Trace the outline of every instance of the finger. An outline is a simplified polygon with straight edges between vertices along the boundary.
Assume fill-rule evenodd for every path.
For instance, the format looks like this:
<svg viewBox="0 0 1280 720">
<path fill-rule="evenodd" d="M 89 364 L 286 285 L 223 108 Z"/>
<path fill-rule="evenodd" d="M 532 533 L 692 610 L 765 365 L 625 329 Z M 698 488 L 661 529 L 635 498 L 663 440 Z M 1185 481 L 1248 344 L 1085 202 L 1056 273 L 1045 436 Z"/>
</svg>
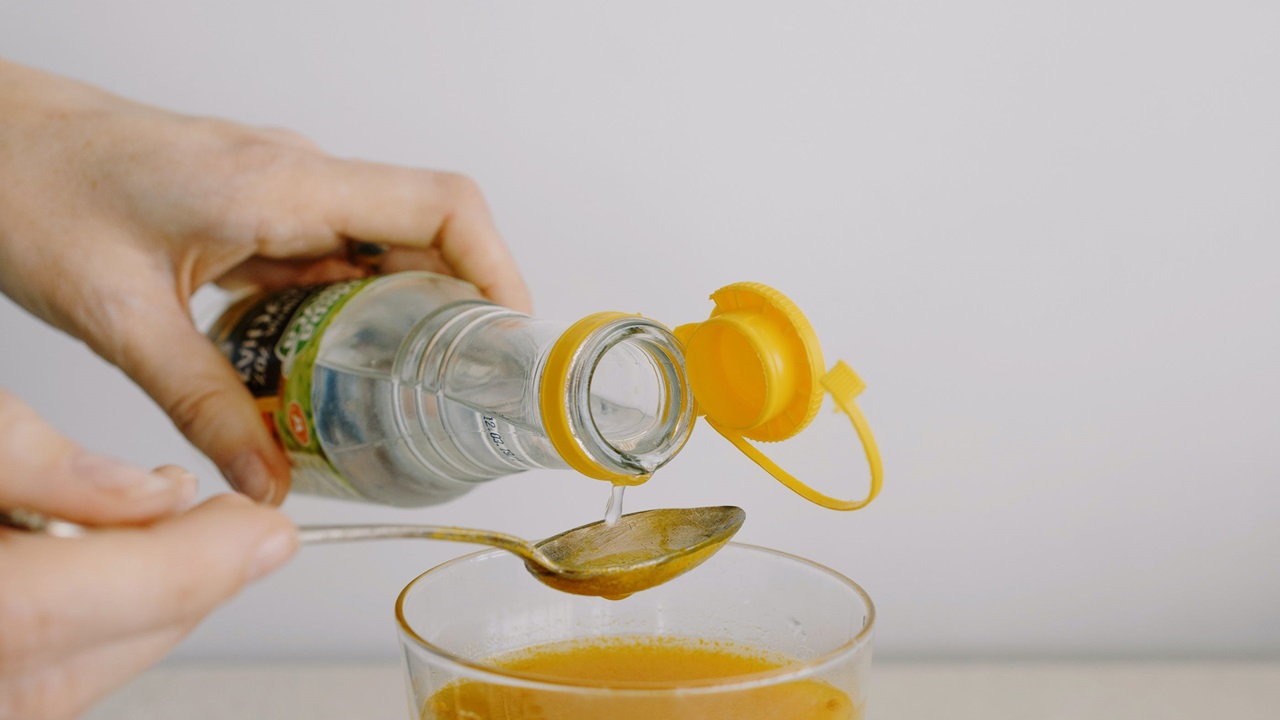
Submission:
<svg viewBox="0 0 1280 720">
<path fill-rule="evenodd" d="M 325 258 L 302 260 L 272 259 L 255 257 L 242 263 L 216 280 L 219 286 L 232 291 L 249 289 L 270 291 L 293 286 L 339 282 L 366 276 L 367 272 L 350 264 L 345 258 L 333 256 Z"/>
<path fill-rule="evenodd" d="M 163 628 L 149 633 L 94 647 L 19 674 L 9 674 L 0 679 L 0 718 L 43 718 L 49 720 L 80 717 L 94 703 L 161 659 L 190 632 L 190 625 Z"/>
<path fill-rule="evenodd" d="M 105 528 L 73 540 L 13 533 L 3 536 L 5 552 L 0 553 L 0 576 L 7 580 L 0 592 L 0 623 L 7 631 L 0 638 L 0 671 L 31 666 L 93 646 L 199 620 L 246 585 L 282 564 L 297 547 L 296 529 L 285 515 L 231 493 L 213 498 L 186 513 L 145 528 Z"/>
<path fill-rule="evenodd" d="M 198 479 L 193 473 L 178 465 L 166 464 L 150 470 L 152 474 L 164 477 L 175 483 L 183 483 L 189 486 L 189 494 L 180 500 L 175 509 L 179 512 L 189 510 L 194 503 L 198 486 Z"/>
<path fill-rule="evenodd" d="M 465 176 L 351 160 L 329 160 L 327 173 L 319 174 L 315 191 L 335 232 L 357 239 L 421 248 L 436 247 L 454 275 L 475 284 L 485 296 L 501 304 L 526 312 L 532 308 L 528 290 L 509 250 L 497 230 L 482 195 L 475 183 Z"/>
<path fill-rule="evenodd" d="M 392 247 L 381 261 L 380 268 L 383 273 L 390 273 L 415 270 L 451 275 L 455 274 L 452 268 L 444 258 L 438 247 L 422 248 Z"/>
<path fill-rule="evenodd" d="M 185 508 L 196 495 L 196 478 L 189 473 L 172 465 L 154 473 L 108 457 L 90 453 L 52 428 L 28 406 L 13 395 L 0 390 L 0 508 L 21 508 L 88 524 L 136 523 L 147 522 Z"/>
<path fill-rule="evenodd" d="M 253 398 L 232 366 L 210 341 L 200 334 L 172 297 L 157 291 L 153 297 L 144 296 L 130 306 L 131 315 L 118 325 L 123 336 L 118 344 L 120 357 L 107 357 L 118 365 L 154 399 L 189 440 L 216 463 L 234 488 L 258 500 L 278 504 L 288 490 L 290 466 L 259 412 Z"/>
</svg>

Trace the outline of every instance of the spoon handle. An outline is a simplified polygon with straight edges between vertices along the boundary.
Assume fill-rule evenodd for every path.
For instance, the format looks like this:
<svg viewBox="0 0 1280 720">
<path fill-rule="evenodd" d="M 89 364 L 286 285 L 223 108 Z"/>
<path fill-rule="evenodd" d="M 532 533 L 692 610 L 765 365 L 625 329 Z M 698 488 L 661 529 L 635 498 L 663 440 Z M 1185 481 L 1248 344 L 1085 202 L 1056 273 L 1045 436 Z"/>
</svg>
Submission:
<svg viewBox="0 0 1280 720">
<path fill-rule="evenodd" d="M 87 528 L 81 525 L 31 511 L 19 509 L 0 510 L 0 526 L 31 532 L 41 533 L 57 537 L 68 538 L 75 538 L 82 537 L 87 532 Z"/>
<path fill-rule="evenodd" d="M 536 555 L 534 547 L 521 538 L 492 531 L 446 526 L 385 524 L 387 525 L 353 525 L 299 526 L 299 541 L 307 545 L 339 542 L 386 539 L 430 539 L 481 544 L 502 549 L 545 566 L 549 561 Z M 31 511 L 19 510 L 0 510 L 0 526 L 66 538 L 84 537 L 90 530 L 84 526 Z"/>
<path fill-rule="evenodd" d="M 310 545 L 324 543 L 390 539 L 428 539 L 481 544 L 506 550 L 530 560 L 539 561 L 534 555 L 534 548 L 523 539 L 502 533 L 484 530 L 447 526 L 385 524 L 381 525 L 353 525 L 299 526 L 299 538 L 301 543 Z"/>
</svg>

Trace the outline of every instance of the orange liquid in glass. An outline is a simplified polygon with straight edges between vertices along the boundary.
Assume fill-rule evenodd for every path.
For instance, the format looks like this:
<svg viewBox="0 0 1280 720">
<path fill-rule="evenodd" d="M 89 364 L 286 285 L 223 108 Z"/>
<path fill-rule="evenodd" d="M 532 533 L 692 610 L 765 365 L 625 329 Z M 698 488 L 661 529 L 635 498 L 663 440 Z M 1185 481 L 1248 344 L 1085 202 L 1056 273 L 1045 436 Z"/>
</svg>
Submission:
<svg viewBox="0 0 1280 720">
<path fill-rule="evenodd" d="M 717 720 L 858 720 L 862 713 L 845 693 L 819 680 L 800 680 L 761 687 L 717 692 L 713 688 L 637 693 L 590 689 L 545 690 L 504 686 L 476 681 L 458 681 L 436 692 L 423 709 L 423 720 Z M 576 681 L 639 683 L 667 683 L 717 679 L 768 671 L 789 665 L 790 661 L 726 643 L 668 638 L 639 637 L 540 645 L 490 659 L 485 663 L 505 670 L 561 682 Z"/>
</svg>

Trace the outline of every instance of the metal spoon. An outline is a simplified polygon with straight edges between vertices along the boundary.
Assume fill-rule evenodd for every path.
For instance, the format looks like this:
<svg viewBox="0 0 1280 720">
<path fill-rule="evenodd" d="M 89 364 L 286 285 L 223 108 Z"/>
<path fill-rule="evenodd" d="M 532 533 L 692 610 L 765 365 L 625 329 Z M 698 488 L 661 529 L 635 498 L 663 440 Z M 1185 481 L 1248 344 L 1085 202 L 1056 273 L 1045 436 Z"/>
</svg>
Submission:
<svg viewBox="0 0 1280 720">
<path fill-rule="evenodd" d="M 384 539 L 418 538 L 483 544 L 506 550 L 523 558 L 528 571 L 544 584 L 568 593 L 619 598 L 663 583 L 697 566 L 725 545 L 745 522 L 745 512 L 739 507 L 721 506 L 677 509 L 657 509 L 624 515 L 612 527 L 599 520 L 534 543 L 504 533 L 456 527 L 420 525 L 364 525 L 300 526 L 299 539 L 305 544 Z M 90 529 L 77 524 L 28 511 L 0 511 L 0 525 L 62 537 L 83 537 Z"/>
</svg>

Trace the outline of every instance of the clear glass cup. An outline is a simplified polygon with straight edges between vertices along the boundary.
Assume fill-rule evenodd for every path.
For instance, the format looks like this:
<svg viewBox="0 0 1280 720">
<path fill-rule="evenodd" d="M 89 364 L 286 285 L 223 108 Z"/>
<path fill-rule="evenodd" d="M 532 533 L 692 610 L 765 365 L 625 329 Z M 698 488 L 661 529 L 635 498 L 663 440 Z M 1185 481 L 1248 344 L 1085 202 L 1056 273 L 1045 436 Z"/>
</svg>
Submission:
<svg viewBox="0 0 1280 720">
<path fill-rule="evenodd" d="M 524 720 L 541 719 L 680 720 L 727 718 L 738 720 L 829 720 L 863 717 L 871 659 L 874 606 L 860 586 L 833 570 L 795 556 L 755 546 L 731 543 L 700 567 L 668 583 L 618 601 L 565 594 L 546 587 L 529 576 L 519 558 L 499 550 L 484 551 L 447 562 L 419 576 L 402 591 L 396 606 L 412 719 Z M 564 680 L 497 668 L 485 661 L 496 656 L 544 644 L 635 636 L 687 639 L 692 642 L 725 643 L 795 660 L 777 669 L 712 679 L 647 682 Z"/>
</svg>

